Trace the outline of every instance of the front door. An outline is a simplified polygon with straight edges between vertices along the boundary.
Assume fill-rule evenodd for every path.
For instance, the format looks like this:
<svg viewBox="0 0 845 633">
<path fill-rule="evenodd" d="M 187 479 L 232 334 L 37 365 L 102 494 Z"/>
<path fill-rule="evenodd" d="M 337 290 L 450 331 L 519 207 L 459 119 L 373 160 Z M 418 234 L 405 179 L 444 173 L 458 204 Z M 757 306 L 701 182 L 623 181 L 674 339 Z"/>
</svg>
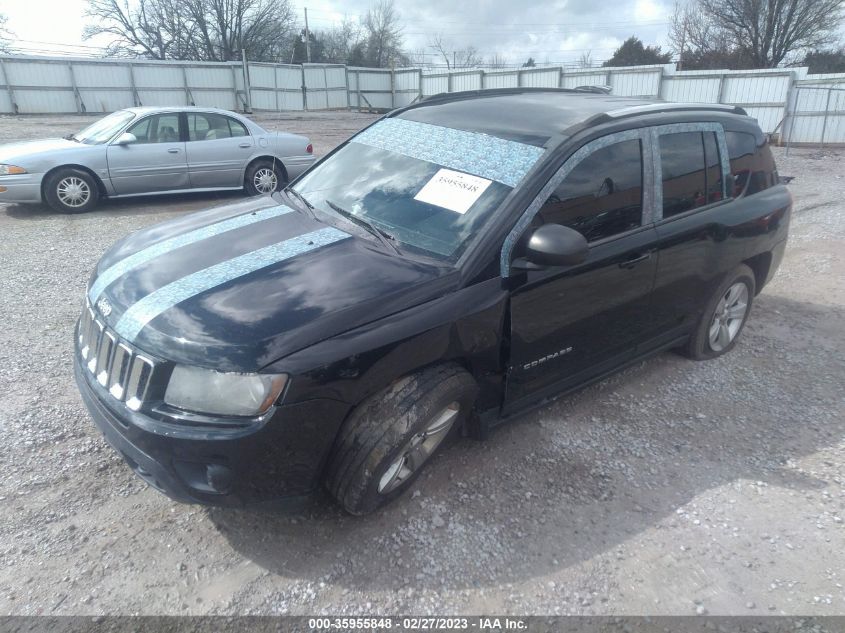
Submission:
<svg viewBox="0 0 845 633">
<path fill-rule="evenodd" d="M 633 358 L 637 344 L 650 334 L 652 327 L 649 308 L 657 261 L 653 251 L 656 234 L 649 220 L 653 201 L 643 183 L 643 152 L 645 139 L 633 132 L 614 142 L 612 137 L 592 142 L 580 159 L 571 159 L 564 164 L 557 178 L 562 178 L 552 194 L 539 209 L 526 233 L 545 223 L 563 224 L 581 232 L 588 240 L 590 251 L 587 261 L 576 266 L 555 267 L 525 272 L 512 271 L 511 338 L 505 409 L 513 408 L 575 385 Z M 518 245 L 514 257 L 520 256 Z"/>
<path fill-rule="evenodd" d="M 180 133 L 180 115 L 174 112 L 147 116 L 126 130 L 137 138 L 134 142 L 123 145 L 110 144 L 107 150 L 107 156 L 110 179 L 118 195 L 135 194 L 182 189 L 187 189 L 189 185 L 185 146 Z"/>
</svg>

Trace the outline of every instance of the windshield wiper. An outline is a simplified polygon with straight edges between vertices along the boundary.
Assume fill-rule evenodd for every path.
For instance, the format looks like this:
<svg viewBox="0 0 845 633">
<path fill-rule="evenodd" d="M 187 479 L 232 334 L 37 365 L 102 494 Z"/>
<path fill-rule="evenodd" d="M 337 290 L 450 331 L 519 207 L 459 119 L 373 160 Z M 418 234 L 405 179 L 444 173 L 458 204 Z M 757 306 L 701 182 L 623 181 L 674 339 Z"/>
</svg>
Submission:
<svg viewBox="0 0 845 633">
<path fill-rule="evenodd" d="M 74 136 L 76 135 L 72 133 L 64 137 L 65 140 L 69 140 L 77 142 L 81 142 Z"/>
<path fill-rule="evenodd" d="M 344 217 L 361 226 L 376 237 L 384 245 L 393 250 L 396 254 L 401 255 L 401 252 L 395 244 L 396 238 L 388 232 L 382 229 L 364 217 L 358 216 L 334 203 L 326 198 L 325 202 L 336 212 Z"/>
<path fill-rule="evenodd" d="M 291 195 L 301 202 L 307 209 L 313 218 L 315 218 L 314 211 L 314 207 L 303 195 L 292 188 L 293 187 L 288 186 L 283 189 L 284 192 L 290 196 Z"/>
</svg>

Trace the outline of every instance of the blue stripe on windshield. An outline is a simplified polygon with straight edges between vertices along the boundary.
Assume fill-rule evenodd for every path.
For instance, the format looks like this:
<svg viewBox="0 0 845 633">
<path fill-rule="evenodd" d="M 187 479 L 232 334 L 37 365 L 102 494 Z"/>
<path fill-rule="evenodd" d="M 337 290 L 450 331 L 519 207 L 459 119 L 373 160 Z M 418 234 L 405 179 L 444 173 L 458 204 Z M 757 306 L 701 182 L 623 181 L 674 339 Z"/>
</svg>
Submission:
<svg viewBox="0 0 845 633">
<path fill-rule="evenodd" d="M 353 142 L 404 155 L 413 158 L 496 181 L 515 188 L 544 152 L 542 148 L 485 134 L 450 128 L 398 118 L 388 118 L 378 122 L 352 138 Z"/>
<path fill-rule="evenodd" d="M 99 296 L 107 286 L 128 272 L 162 255 L 181 247 L 189 245 L 232 230 L 292 212 L 289 207 L 281 205 L 274 207 L 264 208 L 197 229 L 165 240 L 137 252 L 111 266 L 98 276 L 89 290 L 89 299 L 92 305 L 96 303 Z"/>
<path fill-rule="evenodd" d="M 170 283 L 149 294 L 130 307 L 120 318 L 115 326 L 116 332 L 125 339 L 132 342 L 149 322 L 170 308 L 184 301 L 225 283 L 266 267 L 350 237 L 350 235 L 331 226 L 280 242 L 211 266 Z"/>
</svg>

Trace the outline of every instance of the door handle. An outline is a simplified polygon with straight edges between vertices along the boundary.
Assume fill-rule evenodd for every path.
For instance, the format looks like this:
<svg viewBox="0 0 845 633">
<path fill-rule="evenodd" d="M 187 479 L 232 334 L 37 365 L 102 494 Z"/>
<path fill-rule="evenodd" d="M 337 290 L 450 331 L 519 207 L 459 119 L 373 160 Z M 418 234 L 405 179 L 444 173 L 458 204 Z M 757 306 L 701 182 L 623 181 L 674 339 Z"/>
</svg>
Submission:
<svg viewBox="0 0 845 633">
<path fill-rule="evenodd" d="M 240 143 L 239 146 L 241 148 L 250 148 L 252 145 L 249 143 Z"/>
<path fill-rule="evenodd" d="M 648 260 L 651 256 L 651 252 L 650 251 L 643 254 L 624 261 L 618 264 L 619 267 L 629 269 L 635 267 L 636 264 L 642 261 Z"/>
<path fill-rule="evenodd" d="M 177 148 L 171 148 L 167 150 L 169 152 L 167 153 L 175 154 L 179 153 L 179 149 Z"/>
</svg>

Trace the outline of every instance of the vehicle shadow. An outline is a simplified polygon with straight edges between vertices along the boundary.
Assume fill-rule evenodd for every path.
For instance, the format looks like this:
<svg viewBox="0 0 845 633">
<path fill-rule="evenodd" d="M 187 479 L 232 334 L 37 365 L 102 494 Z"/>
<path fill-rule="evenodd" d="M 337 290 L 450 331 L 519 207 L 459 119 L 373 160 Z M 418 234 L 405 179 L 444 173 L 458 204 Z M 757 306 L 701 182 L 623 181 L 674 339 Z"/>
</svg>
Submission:
<svg viewBox="0 0 845 633">
<path fill-rule="evenodd" d="M 437 457 L 408 495 L 370 517 L 349 517 L 323 497 L 306 510 L 295 515 L 269 511 L 210 509 L 206 513 L 236 551 L 275 575 L 336 582 L 355 590 L 413 588 L 459 589 L 492 586 L 538 577 L 606 554 L 610 556 L 635 534 L 693 518 L 682 507 L 711 490 L 730 485 L 732 491 L 763 485 L 802 492 L 820 489 L 826 482 L 793 467 L 790 463 L 837 443 L 845 436 L 845 423 L 837 378 L 845 369 L 845 344 L 838 335 L 845 327 L 845 311 L 838 307 L 809 304 L 764 294 L 759 298 L 741 343 L 731 354 L 710 362 L 694 362 L 667 352 L 501 427 L 485 442 L 461 441 Z M 727 510 L 716 508 L 711 515 L 722 516 Z M 701 515 L 702 523 L 716 519 Z M 746 537 L 759 542 L 758 533 Z"/>
<path fill-rule="evenodd" d="M 8 204 L 0 205 L 0 210 L 5 210 L 6 215 L 17 220 L 37 221 L 64 216 L 70 221 L 98 218 L 121 217 L 148 214 L 159 218 L 162 214 L 197 211 L 213 206 L 245 200 L 247 196 L 241 191 L 227 191 L 223 192 L 191 192 L 179 194 L 144 196 L 103 200 L 95 210 L 82 214 L 61 214 L 45 204 Z"/>
</svg>

